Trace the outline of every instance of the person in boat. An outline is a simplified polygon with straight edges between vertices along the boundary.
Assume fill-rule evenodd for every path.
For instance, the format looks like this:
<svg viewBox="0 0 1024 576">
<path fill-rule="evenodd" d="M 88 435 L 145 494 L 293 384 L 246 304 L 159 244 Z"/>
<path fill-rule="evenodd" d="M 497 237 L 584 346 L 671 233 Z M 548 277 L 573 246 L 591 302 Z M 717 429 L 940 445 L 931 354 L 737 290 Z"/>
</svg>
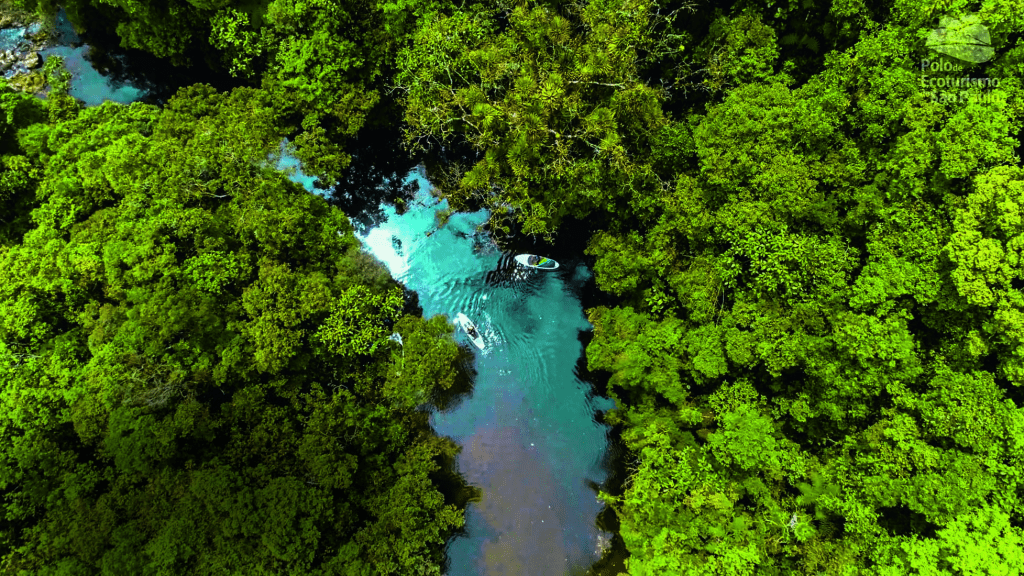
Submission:
<svg viewBox="0 0 1024 576">
<path fill-rule="evenodd" d="M 533 266 L 534 266 L 538 265 L 541 259 L 539 256 L 535 255 L 530 255 L 528 259 L 528 263 Z"/>
<path fill-rule="evenodd" d="M 478 337 L 478 333 L 474 325 L 470 324 L 466 327 L 467 334 L 468 333 L 472 339 L 473 337 L 474 339 Z"/>
</svg>

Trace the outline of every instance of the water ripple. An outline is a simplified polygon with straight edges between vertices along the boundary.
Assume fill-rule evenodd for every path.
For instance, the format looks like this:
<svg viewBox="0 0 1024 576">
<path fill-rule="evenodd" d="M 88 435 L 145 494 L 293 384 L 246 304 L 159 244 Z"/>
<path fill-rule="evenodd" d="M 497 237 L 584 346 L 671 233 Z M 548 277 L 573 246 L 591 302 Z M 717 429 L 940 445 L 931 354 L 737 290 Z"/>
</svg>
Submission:
<svg viewBox="0 0 1024 576">
<path fill-rule="evenodd" d="M 568 573 L 583 573 L 600 553 L 600 532 L 594 522 L 602 507 L 588 486 L 605 480 L 603 465 L 608 444 L 607 426 L 595 421 L 595 411 L 610 409 L 609 400 L 594 397 L 589 386 L 577 377 L 577 364 L 583 351 L 578 332 L 589 328 L 573 288 L 586 278 L 576 269 L 556 273 L 525 269 L 513 261 L 511 256 L 480 249 L 486 242 L 477 228 L 487 214 L 454 214 L 444 228 L 435 231 L 434 207 L 426 199 L 423 205 L 389 221 L 366 236 L 365 243 L 407 287 L 417 292 L 425 315 L 446 314 L 452 322 L 459 311 L 474 321 L 487 346 L 479 351 L 459 327 L 454 338 L 474 352 L 474 391 L 451 411 L 435 412 L 430 419 L 438 433 L 452 438 L 465 448 L 456 462 L 469 481 L 482 489 L 482 499 L 467 510 L 466 536 L 453 540 L 447 550 L 451 576 L 514 575 L 562 576 Z"/>
</svg>

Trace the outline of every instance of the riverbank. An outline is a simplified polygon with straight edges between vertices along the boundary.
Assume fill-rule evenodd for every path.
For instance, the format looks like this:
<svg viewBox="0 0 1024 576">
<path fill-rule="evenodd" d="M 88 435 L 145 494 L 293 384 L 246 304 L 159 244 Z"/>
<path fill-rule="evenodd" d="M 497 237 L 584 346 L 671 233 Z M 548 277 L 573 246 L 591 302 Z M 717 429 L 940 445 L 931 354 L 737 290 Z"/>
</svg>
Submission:
<svg viewBox="0 0 1024 576">
<path fill-rule="evenodd" d="M 8 1 L 0 3 L 0 72 L 12 88 L 19 91 L 42 96 L 46 88 L 46 80 L 42 70 L 44 59 L 40 52 L 57 44 L 56 18 L 44 18 L 38 14 L 21 10 Z"/>
</svg>

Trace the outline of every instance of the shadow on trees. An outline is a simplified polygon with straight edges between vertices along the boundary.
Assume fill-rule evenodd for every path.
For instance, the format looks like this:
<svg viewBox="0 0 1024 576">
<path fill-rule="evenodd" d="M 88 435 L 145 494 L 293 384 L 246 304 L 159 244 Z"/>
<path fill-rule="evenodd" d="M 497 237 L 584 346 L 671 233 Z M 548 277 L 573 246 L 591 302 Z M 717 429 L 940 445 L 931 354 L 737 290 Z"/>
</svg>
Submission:
<svg viewBox="0 0 1024 576">
<path fill-rule="evenodd" d="M 435 388 L 428 402 L 433 409 L 440 412 L 451 412 L 460 406 L 462 402 L 471 397 L 477 372 L 473 366 L 475 356 L 466 345 L 460 345 L 458 355 L 455 362 L 459 368 L 456 373 L 454 381 L 451 387 L 447 389 Z"/>
<path fill-rule="evenodd" d="M 604 552 L 599 560 L 593 564 L 587 572 L 587 576 L 613 576 L 626 572 L 625 559 L 630 557 L 620 533 L 620 522 L 614 509 L 606 504 L 596 518 L 596 525 L 601 531 L 613 533 L 610 545 Z M 603 456 L 601 466 L 608 474 L 602 485 L 588 481 L 588 485 L 595 494 L 599 491 L 616 496 L 621 496 L 625 488 L 625 483 L 629 475 L 627 464 L 629 457 L 629 451 L 621 441 L 622 426 L 613 426 L 608 433 L 608 448 Z"/>
<path fill-rule="evenodd" d="M 885 529 L 893 536 L 906 536 L 915 535 L 922 538 L 935 538 L 937 526 L 927 521 L 926 516 L 921 513 L 912 511 L 903 505 L 895 507 L 881 507 L 876 510 L 879 514 L 878 522 L 881 527 Z"/>
<path fill-rule="evenodd" d="M 587 482 L 590 489 L 594 491 L 595 497 L 599 491 L 618 496 L 623 495 L 625 483 L 629 475 L 628 466 L 630 455 L 621 438 L 623 426 L 611 426 L 607 433 L 608 446 L 602 458 L 601 467 L 607 474 L 603 483 Z M 620 523 L 616 513 L 611 506 L 605 505 L 596 517 L 596 524 L 599 529 L 613 534 L 610 545 L 604 552 L 601 558 L 588 569 L 585 576 L 613 576 L 626 572 L 625 561 L 629 554 L 619 532 Z M 589 397 L 597 396 L 608 397 L 608 384 L 611 374 L 605 371 L 592 371 L 588 368 L 585 350 L 594 337 L 593 330 L 579 330 L 577 337 L 583 346 L 584 353 L 580 355 L 574 368 L 574 375 L 582 381 L 590 384 Z M 600 410 L 595 413 L 595 420 L 605 424 L 605 412 Z"/>
</svg>

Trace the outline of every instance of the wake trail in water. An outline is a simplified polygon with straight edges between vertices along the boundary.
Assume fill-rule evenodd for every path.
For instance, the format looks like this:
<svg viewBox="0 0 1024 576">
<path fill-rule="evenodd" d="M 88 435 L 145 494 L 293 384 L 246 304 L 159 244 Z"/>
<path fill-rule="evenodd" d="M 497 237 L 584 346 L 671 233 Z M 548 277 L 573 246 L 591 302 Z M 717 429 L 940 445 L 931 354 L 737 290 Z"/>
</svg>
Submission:
<svg viewBox="0 0 1024 576">
<path fill-rule="evenodd" d="M 516 262 L 512 253 L 504 253 L 500 258 L 494 270 L 487 273 L 485 280 L 487 284 L 493 286 L 510 287 L 519 289 L 535 287 L 538 277 L 537 271 L 525 267 Z"/>
</svg>

